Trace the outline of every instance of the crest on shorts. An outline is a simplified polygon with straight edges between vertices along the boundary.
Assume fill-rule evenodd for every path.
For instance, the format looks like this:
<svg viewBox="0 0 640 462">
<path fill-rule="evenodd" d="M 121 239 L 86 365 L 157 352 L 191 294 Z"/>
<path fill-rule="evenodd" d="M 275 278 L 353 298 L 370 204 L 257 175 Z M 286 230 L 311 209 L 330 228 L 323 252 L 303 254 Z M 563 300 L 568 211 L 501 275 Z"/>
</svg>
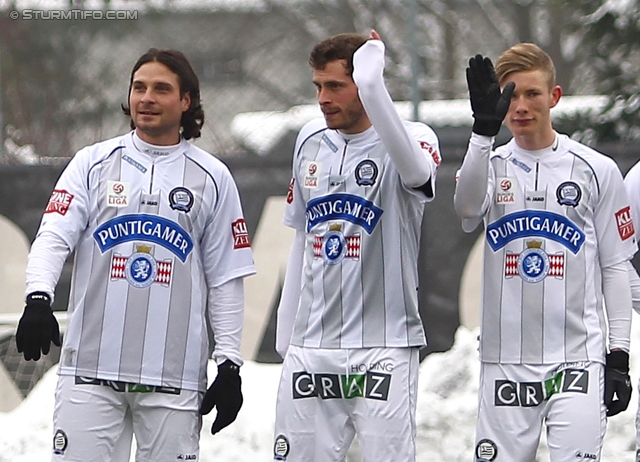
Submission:
<svg viewBox="0 0 640 462">
<path fill-rule="evenodd" d="M 53 450 L 54 454 L 59 455 L 63 455 L 68 445 L 68 438 L 65 432 L 61 429 L 57 429 L 54 435 L 53 440 Z"/>
<path fill-rule="evenodd" d="M 476 462 L 490 462 L 495 460 L 498 453 L 498 449 L 496 444 L 492 440 L 488 439 L 482 439 L 477 443 L 475 452 L 476 456 Z"/>
<path fill-rule="evenodd" d="M 290 445 L 288 439 L 284 435 L 280 434 L 276 437 L 274 444 L 274 460 L 281 461 L 286 461 L 288 455 L 290 451 Z"/>
</svg>

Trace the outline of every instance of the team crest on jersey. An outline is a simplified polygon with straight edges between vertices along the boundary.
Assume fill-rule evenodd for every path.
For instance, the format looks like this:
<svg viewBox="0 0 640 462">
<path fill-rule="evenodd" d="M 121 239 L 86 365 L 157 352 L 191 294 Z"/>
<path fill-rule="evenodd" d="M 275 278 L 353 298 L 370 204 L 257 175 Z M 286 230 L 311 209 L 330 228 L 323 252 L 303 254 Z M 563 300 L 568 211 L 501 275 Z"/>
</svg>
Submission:
<svg viewBox="0 0 640 462">
<path fill-rule="evenodd" d="M 193 205 L 194 201 L 194 197 L 192 192 L 188 189 L 184 187 L 177 187 L 170 191 L 169 196 L 170 207 L 174 210 L 181 211 L 186 213 L 190 211 Z"/>
<path fill-rule="evenodd" d="M 521 253 L 517 253 L 507 252 L 505 258 L 505 277 L 510 278 L 516 276 L 520 276 L 525 282 L 532 283 L 540 282 L 548 276 L 552 276 L 560 279 L 564 278 L 565 258 L 564 251 L 553 255 L 548 255 L 542 248 L 542 242 L 534 240 L 527 242 L 527 248 Z"/>
<path fill-rule="evenodd" d="M 486 439 L 482 439 L 477 443 L 475 452 L 476 454 L 476 462 L 490 462 L 495 460 L 498 453 L 498 449 L 496 444 L 492 440 Z"/>
<path fill-rule="evenodd" d="M 305 166 L 304 188 L 314 189 L 318 187 L 319 175 L 321 168 L 321 163 L 312 161 L 307 161 Z"/>
<path fill-rule="evenodd" d="M 557 200 L 560 205 L 565 205 L 575 207 L 579 204 L 582 194 L 581 190 L 578 184 L 572 181 L 567 181 L 559 185 L 556 191 L 556 196 Z"/>
<path fill-rule="evenodd" d="M 510 204 L 515 203 L 516 199 L 516 193 L 515 180 L 511 178 L 505 177 L 497 177 L 496 180 L 496 185 L 495 204 Z"/>
<path fill-rule="evenodd" d="M 370 186 L 374 185 L 379 173 L 378 167 L 374 161 L 370 159 L 367 159 L 362 161 L 356 166 L 355 171 L 355 175 L 356 183 L 360 186 Z"/>
<path fill-rule="evenodd" d="M 129 182 L 114 181 L 110 180 L 107 183 L 107 192 L 106 196 L 107 202 L 107 207 L 125 207 L 129 205 Z"/>
<path fill-rule="evenodd" d="M 324 261 L 327 265 L 335 265 L 340 263 L 346 258 L 358 259 L 360 256 L 360 248 L 361 238 L 359 232 L 354 235 L 345 237 L 341 230 L 340 225 L 331 225 L 329 231 L 323 236 L 315 236 L 313 245 L 314 257 L 318 258 L 322 257 Z"/>
<path fill-rule="evenodd" d="M 136 246 L 136 252 L 128 257 L 116 254 L 112 255 L 110 276 L 112 280 L 122 279 L 126 279 L 129 284 L 137 288 L 145 288 L 154 283 L 159 283 L 165 286 L 169 286 L 171 282 L 172 270 L 173 263 L 171 259 L 157 262 L 151 253 L 153 247 L 142 244 Z"/>
<path fill-rule="evenodd" d="M 64 216 L 67 212 L 69 208 L 74 197 L 74 195 L 65 190 L 54 190 L 51 195 L 48 203 L 44 213 L 58 213 Z"/>
</svg>

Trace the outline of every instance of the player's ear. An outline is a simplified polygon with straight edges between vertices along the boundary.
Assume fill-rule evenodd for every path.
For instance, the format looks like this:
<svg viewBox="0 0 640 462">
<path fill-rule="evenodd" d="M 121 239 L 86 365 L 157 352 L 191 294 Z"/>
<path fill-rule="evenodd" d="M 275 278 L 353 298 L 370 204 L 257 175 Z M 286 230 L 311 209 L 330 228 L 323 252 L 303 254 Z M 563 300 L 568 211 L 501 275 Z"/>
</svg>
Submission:
<svg viewBox="0 0 640 462">
<path fill-rule="evenodd" d="M 191 103 L 191 97 L 189 92 L 185 92 L 182 96 L 181 98 L 182 108 L 182 112 L 185 112 L 189 110 Z"/>
<path fill-rule="evenodd" d="M 556 106 L 560 99 L 562 95 L 563 94 L 562 89 L 559 85 L 555 85 L 551 90 L 551 101 L 550 108 L 552 108 Z"/>
</svg>

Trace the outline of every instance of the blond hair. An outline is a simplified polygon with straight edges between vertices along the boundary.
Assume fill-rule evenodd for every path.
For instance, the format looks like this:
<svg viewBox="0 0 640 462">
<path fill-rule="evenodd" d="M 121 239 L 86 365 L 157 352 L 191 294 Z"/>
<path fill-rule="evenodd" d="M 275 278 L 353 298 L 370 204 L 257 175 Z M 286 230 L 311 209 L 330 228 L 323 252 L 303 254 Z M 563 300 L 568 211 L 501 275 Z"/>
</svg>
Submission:
<svg viewBox="0 0 640 462">
<path fill-rule="evenodd" d="M 501 54 L 496 63 L 496 72 L 501 86 L 509 74 L 516 72 L 523 72 L 537 70 L 541 70 L 547 75 L 547 79 L 550 89 L 554 87 L 556 83 L 556 71 L 552 60 L 549 55 L 536 45 L 532 43 L 520 43 L 513 46 Z"/>
</svg>

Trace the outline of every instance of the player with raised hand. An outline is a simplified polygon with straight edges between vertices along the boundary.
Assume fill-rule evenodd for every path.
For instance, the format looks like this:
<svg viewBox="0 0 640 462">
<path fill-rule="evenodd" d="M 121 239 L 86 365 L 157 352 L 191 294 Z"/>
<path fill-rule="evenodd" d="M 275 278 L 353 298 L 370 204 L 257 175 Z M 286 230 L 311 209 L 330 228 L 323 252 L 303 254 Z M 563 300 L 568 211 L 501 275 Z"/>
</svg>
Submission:
<svg viewBox="0 0 640 462">
<path fill-rule="evenodd" d="M 627 408 L 631 391 L 628 373 L 631 297 L 626 265 L 637 249 L 628 199 L 618 167 L 613 160 L 553 130 L 549 111 L 558 103 L 563 91 L 555 82 L 555 68 L 549 56 L 535 44 L 521 43 L 506 50 L 498 59 L 495 69 L 489 59 L 478 54 L 469 61 L 467 78 L 474 121 L 468 149 L 459 172 L 454 201 L 465 231 L 472 232 L 482 220 L 485 228 L 483 287 L 480 334 L 481 371 L 475 461 L 521 462 L 534 460 L 544 422 L 552 462 L 575 460 L 599 460 L 608 417 Z M 503 121 L 514 136 L 506 145 L 492 148 Z"/>
<path fill-rule="evenodd" d="M 276 410 L 274 460 L 293 462 L 342 462 L 356 433 L 365 462 L 415 461 L 416 407 L 419 351 L 426 343 L 417 298 L 419 237 L 425 203 L 434 198 L 436 169 L 440 159 L 437 136 L 423 123 L 401 121 L 383 81 L 385 46 L 374 30 L 369 37 L 357 34 L 340 34 L 318 43 L 309 55 L 318 102 L 325 117 L 307 123 L 298 134 L 293 157 L 293 173 L 283 222 L 296 230 L 278 311 L 277 349 L 284 359 Z"/>
</svg>

